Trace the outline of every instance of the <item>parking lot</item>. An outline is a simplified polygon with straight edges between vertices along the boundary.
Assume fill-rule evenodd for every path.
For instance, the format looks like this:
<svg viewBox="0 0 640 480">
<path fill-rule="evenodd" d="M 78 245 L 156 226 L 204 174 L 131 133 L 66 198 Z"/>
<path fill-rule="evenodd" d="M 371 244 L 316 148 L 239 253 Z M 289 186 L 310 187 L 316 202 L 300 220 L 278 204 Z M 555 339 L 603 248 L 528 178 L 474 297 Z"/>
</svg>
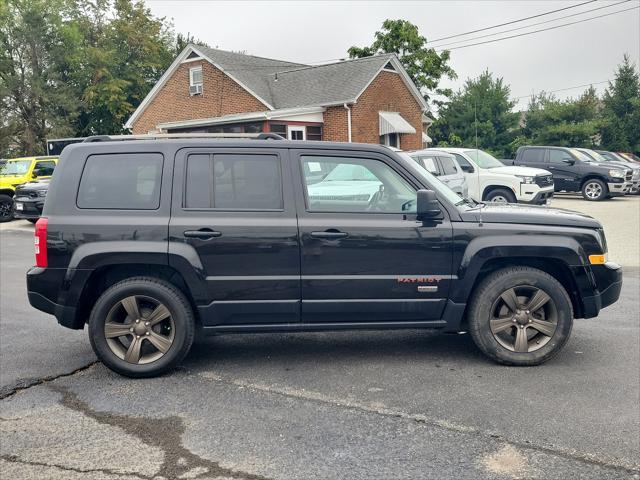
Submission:
<svg viewBox="0 0 640 480">
<path fill-rule="evenodd" d="M 593 319 L 576 321 L 570 341 L 559 355 L 543 366 L 527 368 L 505 367 L 494 364 L 477 351 L 468 335 L 446 335 L 423 331 L 318 333 L 220 336 L 198 342 L 179 370 L 160 378 L 139 381 L 120 377 L 96 362 L 85 331 L 71 331 L 58 326 L 53 318 L 28 306 L 23 274 L 33 261 L 33 225 L 21 220 L 0 226 L 1 293 L 0 310 L 0 468 L 3 478 L 113 479 L 233 478 L 250 479 L 542 478 L 640 478 L 640 315 L 640 195 L 596 203 L 583 201 L 579 196 L 561 194 L 552 200 L 552 207 L 573 209 L 592 215 L 605 224 L 610 259 L 626 267 L 621 300 Z"/>
</svg>

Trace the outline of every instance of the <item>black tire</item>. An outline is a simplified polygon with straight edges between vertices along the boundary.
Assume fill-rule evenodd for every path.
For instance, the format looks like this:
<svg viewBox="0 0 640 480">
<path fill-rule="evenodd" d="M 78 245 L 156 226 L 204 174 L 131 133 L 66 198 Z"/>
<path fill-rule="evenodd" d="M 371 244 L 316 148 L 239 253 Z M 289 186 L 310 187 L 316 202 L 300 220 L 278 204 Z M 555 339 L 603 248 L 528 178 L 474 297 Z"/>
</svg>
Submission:
<svg viewBox="0 0 640 480">
<path fill-rule="evenodd" d="M 13 218 L 13 200 L 11 196 L 4 194 L 0 194 L 0 223 L 11 221 Z"/>
<path fill-rule="evenodd" d="M 195 322 L 192 309 L 184 294 L 174 286 L 160 279 L 147 277 L 134 277 L 115 284 L 106 290 L 97 300 L 90 315 L 88 332 L 92 348 L 99 359 L 110 369 L 125 376 L 139 378 L 158 376 L 175 367 L 188 353 L 194 340 L 195 330 Z M 152 300 L 166 307 L 170 315 L 172 338 L 169 349 L 164 353 L 159 351 L 155 354 L 162 354 L 159 358 L 149 363 L 130 363 L 116 354 L 113 345 L 113 337 L 108 343 L 104 327 L 109 315 L 121 305 L 120 301 L 134 296 L 148 302 Z M 149 345 L 147 349 L 153 348 L 152 341 L 143 342 L 145 336 L 141 333 L 140 345 Z M 131 335 L 131 344 L 137 335 L 128 333 L 117 338 L 118 342 Z M 142 305 L 136 307 L 143 314 Z M 122 323 L 127 327 L 133 323 Z M 145 358 L 138 353 L 140 359 Z"/>
<path fill-rule="evenodd" d="M 552 276 L 540 270 L 529 267 L 510 267 L 495 272 L 486 277 L 475 291 L 469 305 L 468 314 L 469 331 L 474 342 L 484 354 L 499 363 L 516 366 L 532 366 L 542 364 L 558 353 L 570 338 L 573 322 L 573 310 L 570 298 L 563 286 Z M 527 292 L 530 287 L 532 292 L 539 290 L 549 297 L 544 306 L 532 313 L 537 316 L 533 323 L 551 324 L 555 321 L 555 328 L 548 337 L 531 325 L 531 316 L 525 314 L 528 310 L 517 310 L 518 314 L 511 316 L 496 315 L 493 308 L 506 308 L 508 301 L 499 306 L 503 299 L 502 295 L 513 289 L 520 308 L 521 302 L 527 303 L 518 293 Z M 517 330 L 522 329 L 525 341 L 524 348 L 519 351 L 509 349 L 505 346 L 511 338 L 515 341 L 513 347 L 518 348 L 517 337 L 522 333 Z M 507 328 L 495 335 L 491 327 L 500 323 Z M 553 313 L 543 318 L 544 311 Z M 495 324 L 490 319 L 495 318 Z"/>
<path fill-rule="evenodd" d="M 582 184 L 581 192 L 584 199 L 588 201 L 601 201 L 609 198 L 609 190 L 607 184 L 601 180 L 597 179 L 589 179 Z"/>
<path fill-rule="evenodd" d="M 505 203 L 504 201 L 500 201 L 497 199 L 505 199 L 507 203 L 517 203 L 517 199 L 513 193 L 507 189 L 498 188 L 500 189 L 495 189 L 491 191 L 484 197 L 487 202 Z"/>
</svg>

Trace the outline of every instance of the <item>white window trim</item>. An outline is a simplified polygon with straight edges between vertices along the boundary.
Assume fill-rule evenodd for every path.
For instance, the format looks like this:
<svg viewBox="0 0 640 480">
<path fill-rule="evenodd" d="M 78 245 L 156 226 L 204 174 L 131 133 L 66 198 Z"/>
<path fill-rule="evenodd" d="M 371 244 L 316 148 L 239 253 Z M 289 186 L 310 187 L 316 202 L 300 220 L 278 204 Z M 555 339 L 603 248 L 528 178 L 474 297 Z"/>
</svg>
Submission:
<svg viewBox="0 0 640 480">
<path fill-rule="evenodd" d="M 196 61 L 200 61 L 204 60 L 203 58 L 198 56 L 199 57 L 188 58 L 180 62 L 183 63 L 187 63 Z"/>
<path fill-rule="evenodd" d="M 301 131 L 303 135 L 302 141 L 306 140 L 306 126 L 302 125 L 288 125 L 287 128 L 287 138 L 292 141 L 292 132 L 297 131 Z"/>
<path fill-rule="evenodd" d="M 193 76 L 193 75 L 195 71 L 200 70 L 202 78 L 203 72 L 202 65 L 199 66 L 190 68 L 189 71 L 189 78 L 190 86 L 201 85 L 203 84 L 203 80 L 198 83 L 194 83 Z"/>
</svg>

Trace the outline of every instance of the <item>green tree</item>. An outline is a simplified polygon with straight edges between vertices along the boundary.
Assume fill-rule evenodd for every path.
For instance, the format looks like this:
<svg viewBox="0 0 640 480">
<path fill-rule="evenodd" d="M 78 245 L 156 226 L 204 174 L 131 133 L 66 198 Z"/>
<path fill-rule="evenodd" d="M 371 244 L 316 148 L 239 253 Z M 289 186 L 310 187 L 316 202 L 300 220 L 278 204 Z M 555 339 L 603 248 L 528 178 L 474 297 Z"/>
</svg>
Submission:
<svg viewBox="0 0 640 480">
<path fill-rule="evenodd" d="M 73 133 L 73 124 L 81 104 L 77 93 L 69 82 L 67 57 L 75 48 L 72 35 L 65 28 L 65 15 L 69 10 L 69 2 L 62 0 L 0 0 L 0 109 L 1 155 L 24 154 L 40 154 L 44 152 L 45 140 L 48 135 L 68 135 Z"/>
<path fill-rule="evenodd" d="M 437 88 L 443 76 L 450 79 L 457 78 L 453 69 L 448 65 L 450 54 L 446 50 L 438 53 L 427 45 L 427 39 L 419 34 L 418 27 L 408 21 L 387 19 L 383 22 L 382 30 L 375 33 L 375 38 L 371 46 L 360 47 L 354 46 L 348 49 L 349 58 L 358 58 L 387 53 L 395 53 L 411 78 L 423 95 L 426 100 L 430 99 L 432 92 L 440 95 L 449 96 L 452 92 L 448 89 Z"/>
<path fill-rule="evenodd" d="M 438 146 L 453 146 L 476 147 L 476 131 L 478 148 L 486 150 L 500 157 L 509 156 L 512 152 L 511 144 L 517 135 L 517 130 L 520 114 L 512 112 L 515 102 L 510 99 L 510 87 L 504 83 L 502 78 L 494 79 L 490 72 L 485 71 L 477 79 L 467 79 L 463 88 L 454 94 L 449 102 L 440 109 L 438 118 L 431 129 L 432 135 Z"/>
<path fill-rule="evenodd" d="M 124 133 L 123 126 L 126 120 L 143 99 L 174 59 L 174 40 L 168 24 L 162 19 L 155 19 L 142 2 L 133 2 L 129 0 L 114 0 L 112 7 L 112 16 L 98 34 L 94 44 L 88 43 L 84 53 L 86 64 L 81 71 L 84 78 L 79 81 L 85 84 L 82 95 L 84 107 L 78 126 L 79 135 Z"/>
<path fill-rule="evenodd" d="M 629 151 L 640 152 L 640 80 L 636 67 L 630 60 L 629 56 L 625 54 L 623 62 L 618 68 L 614 82 L 610 83 L 603 96 L 603 119 L 601 131 L 602 143 L 603 148 L 616 151 Z"/>
<path fill-rule="evenodd" d="M 526 143 L 533 144 L 592 148 L 598 145 L 599 139 L 598 133 L 601 122 L 599 113 L 600 107 L 600 102 L 594 88 L 590 87 L 577 99 L 559 100 L 552 96 L 544 93 L 532 98 L 525 115 L 525 121 L 521 133 Z"/>
</svg>

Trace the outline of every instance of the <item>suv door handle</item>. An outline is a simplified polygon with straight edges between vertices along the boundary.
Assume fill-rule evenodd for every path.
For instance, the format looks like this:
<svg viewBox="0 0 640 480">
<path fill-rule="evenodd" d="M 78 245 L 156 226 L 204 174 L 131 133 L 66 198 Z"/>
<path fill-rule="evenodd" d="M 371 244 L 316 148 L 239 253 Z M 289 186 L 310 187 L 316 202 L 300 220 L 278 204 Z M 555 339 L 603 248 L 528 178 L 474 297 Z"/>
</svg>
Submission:
<svg viewBox="0 0 640 480">
<path fill-rule="evenodd" d="M 316 238 L 321 238 L 332 239 L 343 238 L 348 237 L 348 233 L 340 231 L 336 229 L 330 229 L 323 231 L 314 231 L 310 233 L 311 237 Z"/>
<path fill-rule="evenodd" d="M 192 230 L 184 231 L 184 237 L 191 238 L 197 238 L 205 240 L 222 236 L 221 232 L 206 228 L 198 230 Z"/>
</svg>

